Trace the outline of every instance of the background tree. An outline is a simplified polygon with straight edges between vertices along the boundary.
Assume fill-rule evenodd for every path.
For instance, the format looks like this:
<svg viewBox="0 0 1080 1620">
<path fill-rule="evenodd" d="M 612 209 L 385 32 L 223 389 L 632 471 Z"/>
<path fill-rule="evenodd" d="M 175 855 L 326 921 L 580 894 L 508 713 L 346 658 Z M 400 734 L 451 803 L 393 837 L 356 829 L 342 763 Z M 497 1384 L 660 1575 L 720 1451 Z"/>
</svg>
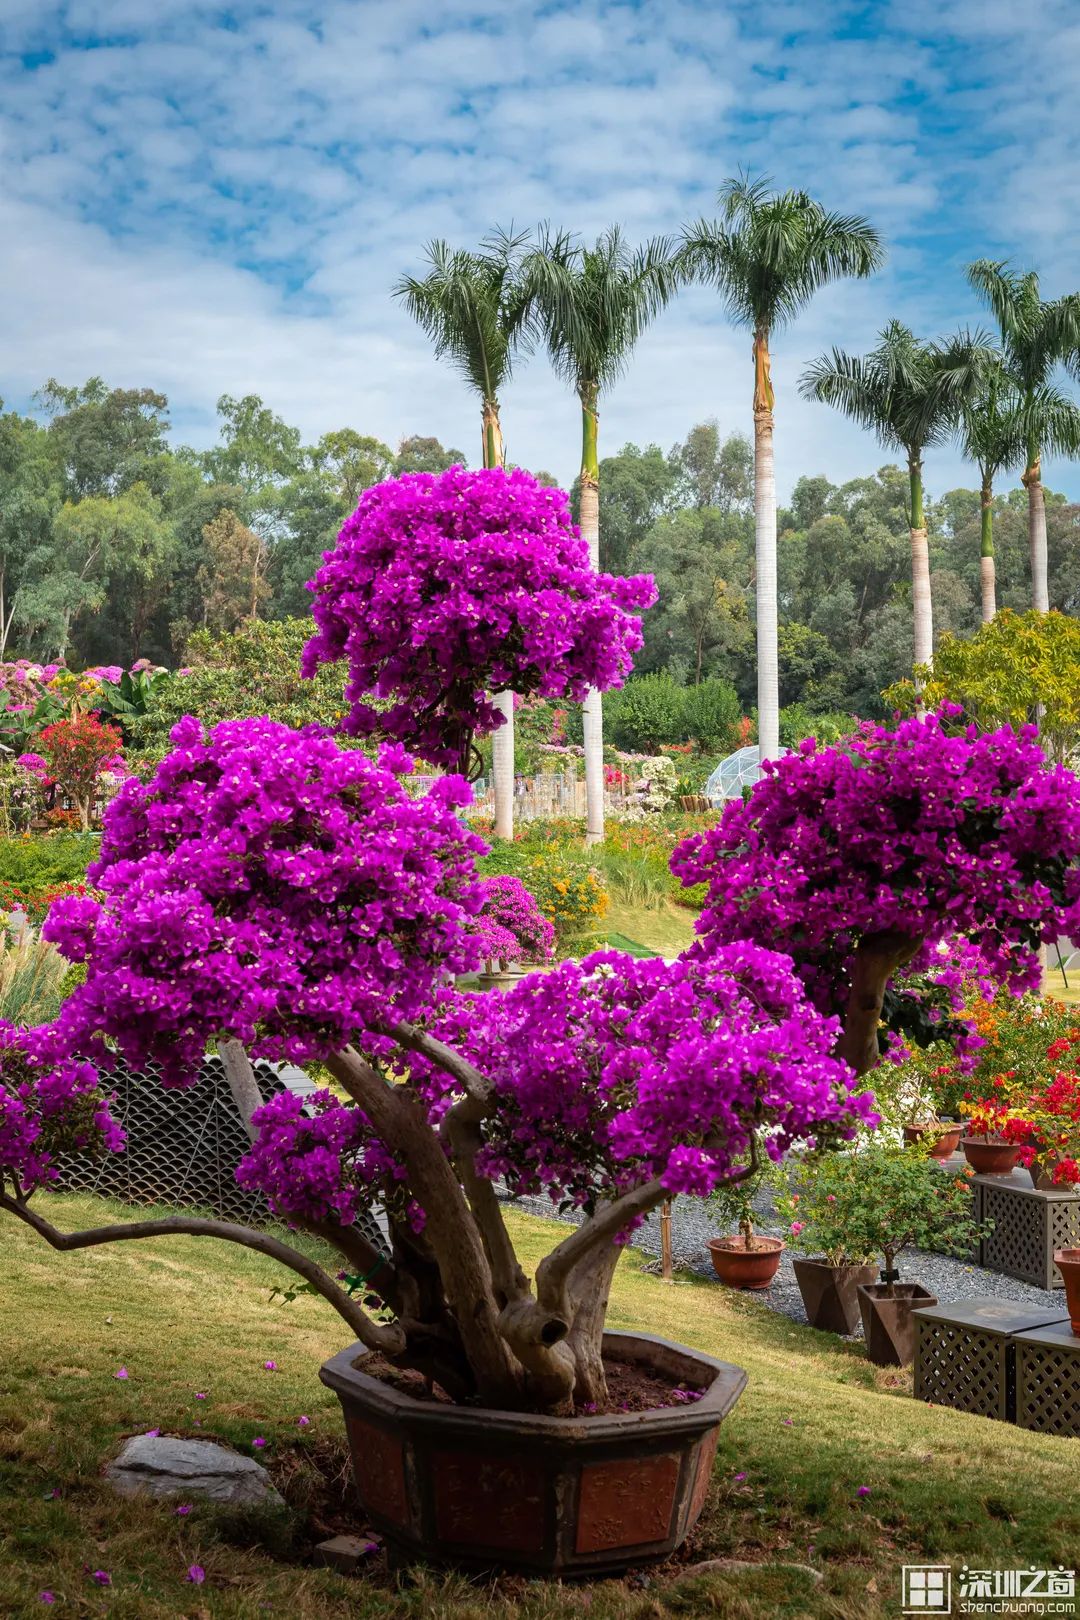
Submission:
<svg viewBox="0 0 1080 1620">
<path fill-rule="evenodd" d="M 773 450 L 773 395 L 770 348 L 772 334 L 798 314 L 820 287 L 844 276 L 867 276 L 883 262 L 879 235 L 864 218 L 829 213 L 804 192 L 769 193 L 767 179 L 727 180 L 718 193 L 723 223 L 702 220 L 685 229 L 678 262 L 683 276 L 717 286 L 733 319 L 753 332 L 754 384 L 754 477 L 759 745 L 762 759 L 774 758 L 779 751 L 778 624 L 775 473 Z"/>
<path fill-rule="evenodd" d="M 456 465 L 468 465 L 464 451 L 444 448 L 438 438 L 413 435 L 404 438 L 400 441 L 393 465 L 393 476 L 409 472 L 425 472 L 438 473 Z"/>
<path fill-rule="evenodd" d="M 59 466 L 48 433 L 32 420 L 8 411 L 0 414 L 0 660 L 7 658 L 9 642 L 29 627 L 24 614 L 24 592 L 34 579 L 29 566 L 32 557 L 40 563 L 50 552 L 55 517 L 62 502 Z"/>
<path fill-rule="evenodd" d="M 436 358 L 449 360 L 481 401 L 482 467 L 495 469 L 505 466 L 505 454 L 498 393 L 511 378 L 514 359 L 524 340 L 531 301 L 520 273 L 521 252 L 526 236 L 498 231 L 483 243 L 480 252 L 452 251 L 444 240 L 432 241 L 425 252 L 431 269 L 422 279 L 404 276 L 393 291 L 433 342 Z M 495 798 L 495 837 L 508 840 L 513 836 L 514 767 L 514 695 L 504 691 L 495 695 L 493 702 L 504 722 L 492 736 L 492 768 Z"/>
<path fill-rule="evenodd" d="M 623 373 L 638 338 L 673 295 L 677 285 L 668 241 L 656 237 L 637 250 L 630 249 L 617 225 L 604 232 L 590 249 L 567 233 L 542 230 L 537 248 L 527 256 L 524 281 L 555 372 L 575 389 L 582 412 L 582 458 L 579 479 L 580 527 L 594 569 L 600 567 L 598 424 L 600 395 Z M 603 722 L 600 692 L 592 691 L 582 707 L 587 804 L 586 843 L 603 839 Z"/>
<path fill-rule="evenodd" d="M 154 488 L 153 466 L 166 452 L 167 396 L 149 388 L 109 389 L 100 377 L 93 377 L 80 387 L 67 387 L 50 378 L 34 400 L 50 419 L 49 435 L 62 471 L 65 498 L 72 501 L 120 493 L 139 482 Z"/>
<path fill-rule="evenodd" d="M 232 631 L 245 619 L 256 619 L 269 594 L 266 572 L 268 559 L 267 547 L 259 535 L 242 523 L 235 512 L 225 508 L 203 529 L 208 559 L 200 580 L 203 593 L 203 625 L 210 631 Z"/>
<path fill-rule="evenodd" d="M 958 438 L 965 458 L 975 463 L 980 473 L 980 568 L 981 614 L 984 624 L 993 619 L 996 612 L 996 578 L 993 533 L 993 485 L 997 474 L 1024 462 L 1026 448 L 1025 419 L 1021 396 L 1005 370 L 1000 357 L 995 354 L 984 368 L 976 390 L 962 404 L 958 424 Z"/>
<path fill-rule="evenodd" d="M 354 510 L 364 490 L 393 476 L 395 455 L 381 440 L 369 435 L 362 435 L 349 427 L 324 434 L 309 454 L 312 468 L 323 477 L 338 497 L 347 513 Z"/>
<path fill-rule="evenodd" d="M 884 447 L 900 451 L 906 457 L 910 490 L 910 529 L 914 651 L 915 665 L 930 665 L 933 655 L 933 619 L 928 538 L 924 506 L 923 457 L 927 448 L 944 441 L 953 427 L 962 398 L 974 385 L 977 367 L 985 347 L 964 335 L 943 345 L 922 342 L 900 321 L 891 321 L 881 333 L 878 347 L 862 358 L 837 349 L 810 365 L 799 384 L 803 397 L 831 404 L 857 423 L 873 431 Z"/>
<path fill-rule="evenodd" d="M 1038 611 L 1049 611 L 1047 539 L 1044 493 L 1041 476 L 1041 458 L 1044 453 L 1072 456 L 1080 452 L 1080 411 L 1053 386 L 1053 375 L 1063 361 L 1076 365 L 1080 349 L 1080 295 L 1074 293 L 1050 302 L 1041 300 L 1038 274 L 1034 270 L 1021 274 L 1007 269 L 1005 262 L 982 259 L 968 266 L 968 280 L 997 319 L 1006 368 L 1019 389 L 1026 444 L 1026 463 L 1021 481 L 1027 491 L 1032 604 Z"/>
<path fill-rule="evenodd" d="M 752 644 L 747 607 L 749 568 L 744 521 L 713 508 L 693 507 L 663 516 L 630 556 L 630 572 L 651 572 L 656 582 L 659 603 L 644 617 L 645 648 L 637 663 L 642 670 L 677 667 L 695 685 L 713 671 L 730 669 L 733 662 L 746 656 Z"/>
</svg>

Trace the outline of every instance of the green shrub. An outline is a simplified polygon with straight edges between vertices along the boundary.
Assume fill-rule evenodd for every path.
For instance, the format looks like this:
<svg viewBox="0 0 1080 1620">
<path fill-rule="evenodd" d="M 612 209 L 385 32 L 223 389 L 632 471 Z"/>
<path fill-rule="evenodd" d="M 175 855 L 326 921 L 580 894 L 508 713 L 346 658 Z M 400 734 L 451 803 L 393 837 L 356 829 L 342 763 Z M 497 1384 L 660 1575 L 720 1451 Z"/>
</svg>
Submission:
<svg viewBox="0 0 1080 1620">
<path fill-rule="evenodd" d="M 619 746 L 634 752 L 655 753 L 661 744 L 681 741 L 684 735 L 683 711 L 686 693 L 668 673 L 633 677 L 619 693 L 606 700 L 607 710 L 605 727 Z"/>
<path fill-rule="evenodd" d="M 97 858 L 101 839 L 96 835 L 65 831 L 45 834 L 26 834 L 14 837 L 0 838 L 0 882 L 31 892 L 54 887 L 62 883 L 82 881 L 88 864 Z"/>
<path fill-rule="evenodd" d="M 682 710 L 683 732 L 685 739 L 693 741 L 701 752 L 729 751 L 734 747 L 738 724 L 741 718 L 741 707 L 737 692 L 729 681 L 710 678 L 684 691 Z"/>
<path fill-rule="evenodd" d="M 858 722 L 852 715 L 844 713 L 814 714 L 802 704 L 793 704 L 781 710 L 779 717 L 779 733 L 781 745 L 792 750 L 807 737 L 814 737 L 821 746 L 831 745 L 848 735 L 854 730 Z"/>
</svg>

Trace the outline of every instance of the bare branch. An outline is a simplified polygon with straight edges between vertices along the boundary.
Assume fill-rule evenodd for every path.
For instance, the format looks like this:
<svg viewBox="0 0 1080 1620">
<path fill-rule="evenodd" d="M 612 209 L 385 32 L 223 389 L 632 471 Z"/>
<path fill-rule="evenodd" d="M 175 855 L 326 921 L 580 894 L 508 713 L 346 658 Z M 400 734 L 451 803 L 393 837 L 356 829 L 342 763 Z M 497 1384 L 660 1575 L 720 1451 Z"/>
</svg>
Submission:
<svg viewBox="0 0 1080 1620">
<path fill-rule="evenodd" d="M 255 1111 L 262 1106 L 264 1100 L 261 1094 L 250 1059 L 242 1043 L 232 1038 L 218 1040 L 218 1049 L 235 1106 L 250 1140 L 256 1142 L 259 1129 L 252 1124 L 252 1117 Z"/>
<path fill-rule="evenodd" d="M 493 1091 L 491 1083 L 466 1059 L 436 1037 L 403 1020 L 398 1022 L 389 1032 L 402 1047 L 420 1053 L 458 1082 L 469 1096 L 489 1104 Z"/>
<path fill-rule="evenodd" d="M 68 1252 L 123 1241 L 178 1235 L 219 1238 L 263 1254 L 300 1275 L 346 1321 L 362 1344 L 391 1358 L 404 1354 L 406 1338 L 400 1326 L 378 1324 L 313 1261 L 267 1233 L 228 1222 L 196 1217 L 175 1216 L 130 1223 L 122 1223 L 70 1233 L 60 1231 L 24 1201 L 16 1201 L 0 1191 L 0 1208 L 19 1218 L 57 1251 Z"/>
</svg>

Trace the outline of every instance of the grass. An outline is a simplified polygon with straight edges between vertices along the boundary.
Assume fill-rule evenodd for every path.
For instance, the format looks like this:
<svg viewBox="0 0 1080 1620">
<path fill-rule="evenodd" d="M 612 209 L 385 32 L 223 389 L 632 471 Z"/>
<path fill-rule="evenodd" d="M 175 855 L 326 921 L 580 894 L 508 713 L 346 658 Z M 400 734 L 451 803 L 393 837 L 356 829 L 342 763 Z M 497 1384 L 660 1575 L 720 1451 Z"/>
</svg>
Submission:
<svg viewBox="0 0 1080 1620">
<path fill-rule="evenodd" d="M 668 901 L 658 908 L 644 909 L 623 903 L 612 895 L 602 925 L 609 944 L 632 955 L 657 955 L 673 957 L 686 948 L 693 941 L 695 913 Z"/>
<path fill-rule="evenodd" d="M 750 1385 L 723 1430 L 712 1492 L 687 1560 L 744 1559 L 755 1568 L 692 1574 L 675 1565 L 637 1579 L 568 1587 L 508 1580 L 478 1585 L 430 1573 L 395 1581 L 376 1555 L 363 1577 L 350 1579 L 309 1566 L 313 1513 L 325 1512 L 326 1478 L 346 1477 L 340 1409 L 316 1378 L 319 1363 L 343 1343 L 338 1320 L 315 1300 L 269 1304 L 267 1288 L 281 1276 L 270 1262 L 236 1249 L 175 1238 L 55 1257 L 27 1230 L 0 1215 L 6 1272 L 0 1351 L 0 1614 L 19 1620 L 43 1614 L 39 1591 L 56 1592 L 55 1614 L 150 1620 L 253 1620 L 268 1613 L 303 1620 L 661 1620 L 682 1617 L 884 1620 L 898 1615 L 900 1565 L 929 1562 L 1002 1568 L 1073 1566 L 1080 1541 L 1079 1440 L 1052 1439 L 911 1401 L 906 1374 L 877 1372 L 851 1347 L 780 1318 L 758 1302 L 697 1278 L 664 1285 L 632 1251 L 621 1263 L 613 1294 L 612 1326 L 643 1326 L 746 1366 Z M 270 1442 L 263 1456 L 291 1504 L 286 1514 L 229 1513 L 203 1504 L 181 1519 L 170 1504 L 120 1501 L 102 1484 L 100 1470 L 125 1435 L 147 1429 L 218 1437 L 245 1451 L 257 1434 Z M 90 1197 L 43 1198 L 57 1223 L 72 1227 L 122 1213 Z M 514 1214 L 512 1224 L 525 1265 L 533 1266 L 557 1236 L 550 1223 Z M 113 1577 L 109 1591 L 94 1589 L 87 1572 L 102 1567 Z M 193 1563 L 206 1569 L 204 1586 L 184 1582 Z"/>
</svg>

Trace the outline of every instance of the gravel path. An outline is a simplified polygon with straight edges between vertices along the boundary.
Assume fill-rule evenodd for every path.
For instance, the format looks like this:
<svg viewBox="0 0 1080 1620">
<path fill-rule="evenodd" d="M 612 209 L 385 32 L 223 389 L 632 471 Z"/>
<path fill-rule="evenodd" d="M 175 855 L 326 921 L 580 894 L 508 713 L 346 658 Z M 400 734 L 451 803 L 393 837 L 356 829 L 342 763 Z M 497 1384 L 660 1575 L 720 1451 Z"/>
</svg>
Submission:
<svg viewBox="0 0 1080 1620">
<path fill-rule="evenodd" d="M 1045 1291 L 1014 1279 L 947 1256 L 911 1250 L 902 1253 L 899 1263 L 902 1280 L 923 1284 L 942 1304 L 964 1299 L 990 1297 L 1041 1307 L 1060 1307 L 1064 1313 L 1064 1290 Z M 676 1269 L 690 1270 L 707 1277 L 715 1276 L 705 1242 L 721 1232 L 705 1201 L 681 1196 L 672 1205 L 672 1249 Z M 792 1265 L 792 1250 L 785 1249 L 775 1282 L 766 1290 L 757 1291 L 754 1297 L 793 1320 L 805 1324 L 806 1315 Z M 633 1246 L 656 1258 L 660 1253 L 660 1214 L 654 1211 L 634 1235 Z M 756 1228 L 764 1234 L 784 1236 L 769 1194 L 754 1201 L 757 1212 Z M 551 1218 L 552 1205 L 541 1197 L 517 1200 L 518 1207 Z"/>
</svg>

